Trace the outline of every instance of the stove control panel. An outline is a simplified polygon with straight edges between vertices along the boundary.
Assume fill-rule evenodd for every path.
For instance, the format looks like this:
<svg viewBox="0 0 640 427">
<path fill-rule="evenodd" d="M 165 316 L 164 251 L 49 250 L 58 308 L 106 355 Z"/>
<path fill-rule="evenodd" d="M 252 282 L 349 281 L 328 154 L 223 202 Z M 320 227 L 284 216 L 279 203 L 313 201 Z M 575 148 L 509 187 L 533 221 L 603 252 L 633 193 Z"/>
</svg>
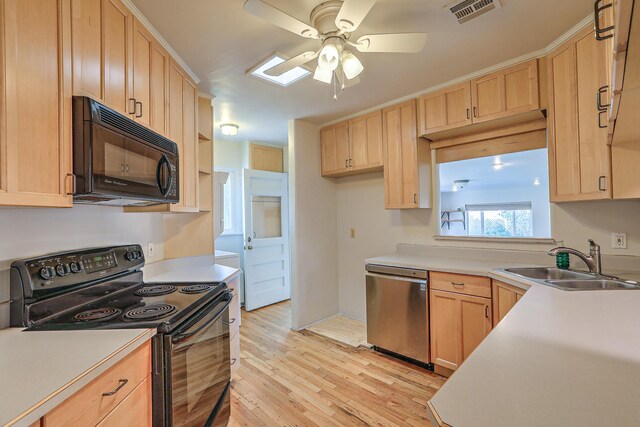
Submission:
<svg viewBox="0 0 640 427">
<path fill-rule="evenodd" d="M 17 261 L 12 263 L 11 288 L 19 285 L 12 282 L 20 280 L 25 299 L 28 298 L 57 291 L 61 288 L 78 286 L 117 275 L 123 272 L 139 269 L 144 265 L 144 255 L 140 245 L 129 245 L 112 247 L 91 249 L 49 255 L 31 259 Z"/>
</svg>

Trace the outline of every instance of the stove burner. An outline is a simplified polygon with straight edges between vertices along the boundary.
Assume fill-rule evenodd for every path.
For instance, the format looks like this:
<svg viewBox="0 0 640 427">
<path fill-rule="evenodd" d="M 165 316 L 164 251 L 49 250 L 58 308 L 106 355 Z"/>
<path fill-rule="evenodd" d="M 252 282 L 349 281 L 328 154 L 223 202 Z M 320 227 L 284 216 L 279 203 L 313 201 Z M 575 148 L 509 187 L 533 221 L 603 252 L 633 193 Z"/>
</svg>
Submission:
<svg viewBox="0 0 640 427">
<path fill-rule="evenodd" d="M 177 310 L 177 307 L 169 304 L 158 303 L 160 304 L 154 304 L 129 310 L 125 313 L 124 318 L 130 320 L 144 320 L 157 319 L 165 317 L 171 314 Z"/>
<path fill-rule="evenodd" d="M 206 292 L 212 289 L 213 287 L 209 285 L 202 284 L 198 284 L 196 285 L 192 285 L 184 287 L 180 290 L 181 293 L 190 294 L 196 294 Z"/>
<path fill-rule="evenodd" d="M 168 285 L 159 285 L 155 286 L 145 287 L 138 290 L 134 293 L 136 296 L 157 296 L 164 295 L 172 293 L 176 291 L 176 287 Z"/>
<path fill-rule="evenodd" d="M 89 321 L 106 320 L 111 319 L 118 316 L 123 311 L 115 308 L 99 308 L 101 309 L 96 309 L 85 311 L 75 315 L 73 319 L 76 321 L 85 322 Z"/>
</svg>

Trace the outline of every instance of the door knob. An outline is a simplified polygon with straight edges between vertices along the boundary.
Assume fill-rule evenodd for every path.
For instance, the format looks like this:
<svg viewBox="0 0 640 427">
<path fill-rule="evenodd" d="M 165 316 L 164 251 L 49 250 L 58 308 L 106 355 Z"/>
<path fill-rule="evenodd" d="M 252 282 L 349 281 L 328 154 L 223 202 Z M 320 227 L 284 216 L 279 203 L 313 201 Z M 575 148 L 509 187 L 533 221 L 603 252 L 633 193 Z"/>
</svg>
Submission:
<svg viewBox="0 0 640 427">
<path fill-rule="evenodd" d="M 253 250 L 253 246 L 250 245 L 245 247 L 247 248 L 245 249 L 249 250 Z"/>
</svg>

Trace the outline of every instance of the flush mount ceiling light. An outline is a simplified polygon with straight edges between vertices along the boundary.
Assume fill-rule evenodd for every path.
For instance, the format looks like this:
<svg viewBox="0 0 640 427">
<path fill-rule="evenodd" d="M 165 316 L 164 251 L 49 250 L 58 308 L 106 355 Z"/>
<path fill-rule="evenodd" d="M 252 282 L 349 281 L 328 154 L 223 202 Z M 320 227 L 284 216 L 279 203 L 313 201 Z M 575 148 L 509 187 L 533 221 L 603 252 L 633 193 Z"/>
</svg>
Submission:
<svg viewBox="0 0 640 427">
<path fill-rule="evenodd" d="M 541 183 L 540 179 L 537 177 L 536 177 L 533 182 L 534 187 L 535 186 L 539 186 Z"/>
<path fill-rule="evenodd" d="M 286 87 L 294 83 L 311 74 L 309 70 L 300 66 L 293 67 L 278 75 L 268 74 L 264 72 L 273 69 L 288 61 L 288 59 L 285 55 L 275 52 L 247 71 L 247 73 L 253 76 L 281 86 Z"/>
<path fill-rule="evenodd" d="M 237 135 L 239 129 L 239 125 L 229 123 L 225 123 L 220 125 L 221 130 L 223 135 L 228 136 L 233 136 Z"/>
<path fill-rule="evenodd" d="M 494 160 L 493 167 L 494 170 L 500 170 L 502 169 L 504 165 L 501 161 L 500 157 L 498 156 L 496 156 Z"/>
<path fill-rule="evenodd" d="M 317 58 L 317 63 L 314 79 L 329 84 L 333 83 L 334 99 L 345 88 L 358 82 L 357 77 L 365 68 L 357 57 L 344 47 L 351 47 L 363 53 L 373 52 L 378 53 L 418 53 L 424 48 L 427 38 L 427 33 L 375 34 L 361 36 L 352 41 L 351 37 L 378 0 L 334 0 L 324 1 L 312 10 L 310 17 L 311 26 L 260 0 L 245 0 L 244 10 L 249 13 L 305 38 L 317 39 L 322 42 L 322 47 L 316 51 L 308 51 L 264 70 L 264 74 L 273 77 L 280 76 Z"/>
</svg>

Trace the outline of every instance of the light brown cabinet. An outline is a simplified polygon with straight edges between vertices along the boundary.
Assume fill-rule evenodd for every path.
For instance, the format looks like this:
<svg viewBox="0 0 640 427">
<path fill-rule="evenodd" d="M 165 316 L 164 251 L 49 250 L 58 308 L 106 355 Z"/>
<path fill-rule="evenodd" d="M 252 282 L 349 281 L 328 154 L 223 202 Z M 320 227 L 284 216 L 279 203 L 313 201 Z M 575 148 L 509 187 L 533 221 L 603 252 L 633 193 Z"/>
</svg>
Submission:
<svg viewBox="0 0 640 427">
<path fill-rule="evenodd" d="M 382 131 L 382 115 L 380 111 L 369 114 L 346 121 L 321 129 L 320 133 L 322 156 L 322 176 L 329 177 L 336 177 L 382 170 L 383 166 Z"/>
<path fill-rule="evenodd" d="M 71 82 L 70 3 L 64 0 L 5 0 L 0 5 L 0 67 L 3 71 L 0 81 L 0 103 L 8 108 L 0 108 L 0 205 L 25 206 L 72 207 L 72 198 L 68 195 L 73 189 L 72 170 L 71 106 Z"/>
<path fill-rule="evenodd" d="M 418 100 L 419 135 L 436 139 L 437 134 L 470 125 L 482 123 L 510 117 L 540 109 L 540 87 L 538 73 L 538 61 L 533 59 L 460 84 L 455 85 L 421 96 Z"/>
<path fill-rule="evenodd" d="M 608 142 L 606 118 L 602 116 L 596 100 L 601 99 L 601 104 L 607 104 L 606 95 L 598 96 L 599 90 L 610 83 L 610 70 L 611 44 L 598 42 L 592 29 L 587 28 L 550 54 L 548 59 L 549 91 L 549 113 L 548 117 L 550 192 L 551 202 L 606 199 L 611 197 L 611 154 Z"/>
<path fill-rule="evenodd" d="M 434 364 L 452 371 L 457 369 L 490 332 L 492 328 L 491 317 L 491 299 L 458 293 L 436 290 L 430 290 L 430 299 L 431 359 Z"/>
<path fill-rule="evenodd" d="M 418 138 L 417 134 L 416 111 L 416 99 L 401 104 L 387 108 L 382 111 L 383 123 L 384 169 L 385 209 L 429 208 L 431 204 L 431 153 L 427 142 Z"/>
<path fill-rule="evenodd" d="M 132 82 L 132 73 L 130 69 L 132 60 L 131 51 L 132 27 L 133 17 L 129 9 L 119 0 L 103 0 L 102 7 L 102 39 L 103 51 L 102 74 L 104 88 L 101 100 L 108 106 L 121 113 L 131 115 L 135 113 L 135 101 L 130 94 Z M 92 60 L 92 58 L 80 59 L 84 62 Z M 95 76 L 91 79 L 95 80 Z"/>
<path fill-rule="evenodd" d="M 439 91 L 421 96 L 418 100 L 419 134 L 423 135 L 465 126 L 469 125 L 473 123 L 471 115 L 472 111 L 471 102 L 471 82 L 465 82 L 461 84 L 448 87 Z"/>
<path fill-rule="evenodd" d="M 472 107 L 473 123 L 480 123 L 539 109 L 539 92 L 537 60 L 535 59 L 509 67 L 471 81 Z"/>
<path fill-rule="evenodd" d="M 151 341 L 141 346 L 62 403 L 48 413 L 43 417 L 44 425 L 50 427 L 76 425 L 100 425 L 109 426 L 126 425 L 151 426 Z"/>
<path fill-rule="evenodd" d="M 492 290 L 493 298 L 492 302 L 493 306 L 493 326 L 495 327 L 525 294 L 526 290 L 517 287 L 494 279 L 492 281 Z"/>
</svg>

